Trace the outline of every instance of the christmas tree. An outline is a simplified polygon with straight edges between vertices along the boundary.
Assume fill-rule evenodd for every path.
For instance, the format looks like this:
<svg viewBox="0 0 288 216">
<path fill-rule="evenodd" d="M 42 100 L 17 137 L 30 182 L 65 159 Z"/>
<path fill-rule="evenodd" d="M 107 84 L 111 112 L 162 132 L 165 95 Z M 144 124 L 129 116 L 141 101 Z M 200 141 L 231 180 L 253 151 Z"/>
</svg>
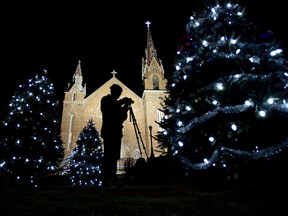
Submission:
<svg viewBox="0 0 288 216">
<path fill-rule="evenodd" d="M 218 1 L 214 4 L 207 0 L 205 6 L 194 12 L 186 26 L 187 33 L 179 43 L 175 60 L 175 71 L 167 76 L 167 89 L 168 95 L 164 100 L 163 111 L 165 116 L 159 123 L 163 130 L 158 136 L 162 148 L 167 150 L 167 153 L 177 158 L 190 170 L 204 170 L 215 167 L 222 169 L 228 169 L 236 164 L 259 159 L 268 161 L 276 158 L 288 148 L 288 132 L 287 128 L 288 116 L 288 82 L 287 61 L 281 48 L 281 44 L 276 38 L 274 34 L 261 25 L 249 20 L 245 13 L 245 8 L 239 4 L 226 1 Z"/>
<path fill-rule="evenodd" d="M 9 187 L 17 186 L 34 187 L 38 187 L 41 180 L 48 176 L 59 172 L 59 165 L 63 159 L 64 155 L 63 143 L 60 134 L 60 104 L 56 97 L 55 90 L 53 84 L 49 81 L 46 70 L 27 80 L 27 84 L 19 85 L 10 101 L 8 111 L 2 123 L 1 128 L 5 131 L 1 135 L 0 148 L 2 153 L 0 157 L 1 164 L 0 169 L 1 173 L 1 177 Z"/>
<path fill-rule="evenodd" d="M 68 157 L 65 165 L 63 174 L 69 176 L 70 181 L 73 186 L 92 185 L 101 186 L 102 184 L 101 170 L 102 164 L 103 152 L 102 143 L 98 131 L 95 127 L 94 123 L 91 118 L 88 122 L 86 127 L 82 130 L 76 143 L 76 146 L 72 153 Z"/>
</svg>

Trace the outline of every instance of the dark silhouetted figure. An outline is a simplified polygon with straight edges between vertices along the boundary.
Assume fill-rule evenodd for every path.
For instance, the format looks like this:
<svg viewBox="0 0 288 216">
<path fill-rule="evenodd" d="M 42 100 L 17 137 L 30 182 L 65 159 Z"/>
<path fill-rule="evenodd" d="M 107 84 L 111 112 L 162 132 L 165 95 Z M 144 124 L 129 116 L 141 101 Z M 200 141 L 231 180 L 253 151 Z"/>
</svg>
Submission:
<svg viewBox="0 0 288 216">
<path fill-rule="evenodd" d="M 110 88 L 110 94 L 104 96 L 101 100 L 102 124 L 101 132 L 101 136 L 104 140 L 104 153 L 102 173 L 103 175 L 103 188 L 111 188 L 119 186 L 118 182 L 117 173 L 117 162 L 120 158 L 121 146 L 121 140 L 123 135 L 122 130 L 123 126 L 123 122 L 127 119 L 127 113 L 132 102 L 134 101 L 131 99 L 126 97 L 122 99 L 118 100 L 118 99 L 122 93 L 122 87 L 114 83 Z"/>
</svg>

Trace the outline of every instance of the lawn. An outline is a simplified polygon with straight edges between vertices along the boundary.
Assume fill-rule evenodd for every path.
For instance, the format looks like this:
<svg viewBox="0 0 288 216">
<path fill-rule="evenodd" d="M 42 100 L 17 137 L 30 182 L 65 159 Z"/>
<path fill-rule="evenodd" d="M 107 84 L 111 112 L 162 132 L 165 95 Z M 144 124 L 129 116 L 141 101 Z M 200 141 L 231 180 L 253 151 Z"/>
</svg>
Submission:
<svg viewBox="0 0 288 216">
<path fill-rule="evenodd" d="M 192 183 L 189 181 L 168 181 L 149 183 L 136 183 L 123 180 L 124 186 L 114 189 L 104 189 L 94 186 L 73 187 L 66 185 L 57 184 L 43 189 L 34 190 L 2 191 L 0 199 L 0 215 L 3 216 L 15 215 L 20 216 L 49 216 L 53 215 L 72 216 L 111 216 L 115 215 L 158 216 L 188 216 L 231 215 L 235 216 L 240 215 L 288 215 L 287 196 L 287 186 L 283 187 L 287 180 L 275 179 L 273 181 L 257 184 L 236 185 L 218 188 L 212 187 L 207 183 L 201 185 Z"/>
</svg>

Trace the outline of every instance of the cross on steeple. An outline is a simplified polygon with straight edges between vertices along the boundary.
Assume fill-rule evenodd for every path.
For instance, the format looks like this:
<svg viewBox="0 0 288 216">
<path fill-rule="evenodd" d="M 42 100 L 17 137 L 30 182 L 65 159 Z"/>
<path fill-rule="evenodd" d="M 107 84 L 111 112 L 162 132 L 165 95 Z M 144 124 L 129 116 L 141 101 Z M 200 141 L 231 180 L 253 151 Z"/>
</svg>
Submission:
<svg viewBox="0 0 288 216">
<path fill-rule="evenodd" d="M 147 26 L 148 29 L 150 27 L 148 26 L 152 23 L 150 21 L 146 21 L 145 23 Z"/>
<path fill-rule="evenodd" d="M 114 70 L 110 73 L 114 75 L 112 76 L 115 77 L 115 75 L 118 73 Z"/>
</svg>

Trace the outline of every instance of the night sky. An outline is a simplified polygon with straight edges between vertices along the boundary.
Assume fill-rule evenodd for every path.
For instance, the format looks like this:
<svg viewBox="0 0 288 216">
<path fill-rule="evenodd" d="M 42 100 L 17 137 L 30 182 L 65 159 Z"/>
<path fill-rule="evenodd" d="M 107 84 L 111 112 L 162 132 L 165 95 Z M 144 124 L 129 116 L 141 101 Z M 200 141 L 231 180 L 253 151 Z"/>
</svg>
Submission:
<svg viewBox="0 0 288 216">
<path fill-rule="evenodd" d="M 174 70 L 172 66 L 176 52 L 177 42 L 185 32 L 185 27 L 193 10 L 195 10 L 200 0 L 180 1 L 174 1 L 165 4 L 147 0 L 148 1 L 133 1 L 129 3 L 125 1 L 107 2 L 97 2 L 82 3 L 85 1 L 70 1 L 65 4 L 53 3 L 49 1 L 7 3 L 2 7 L 1 32 L 1 75 L 0 96 L 1 112 L 5 109 L 18 84 L 25 83 L 26 78 L 34 77 L 36 73 L 44 69 L 48 70 L 48 76 L 55 85 L 55 89 L 60 101 L 64 99 L 64 92 L 74 73 L 79 60 L 81 60 L 82 70 L 84 81 L 87 85 L 87 95 L 111 78 L 111 71 L 116 69 L 118 78 L 131 89 L 136 92 L 141 88 L 141 69 L 142 59 L 145 55 L 147 28 L 144 22 L 148 20 L 152 23 L 150 27 L 154 44 L 157 50 L 158 57 L 162 60 L 165 71 Z M 271 30 L 282 44 L 285 52 L 288 47 L 287 14 L 284 0 L 265 1 L 261 0 L 239 0 L 240 4 L 246 7 L 246 13 L 249 18 Z"/>
</svg>

